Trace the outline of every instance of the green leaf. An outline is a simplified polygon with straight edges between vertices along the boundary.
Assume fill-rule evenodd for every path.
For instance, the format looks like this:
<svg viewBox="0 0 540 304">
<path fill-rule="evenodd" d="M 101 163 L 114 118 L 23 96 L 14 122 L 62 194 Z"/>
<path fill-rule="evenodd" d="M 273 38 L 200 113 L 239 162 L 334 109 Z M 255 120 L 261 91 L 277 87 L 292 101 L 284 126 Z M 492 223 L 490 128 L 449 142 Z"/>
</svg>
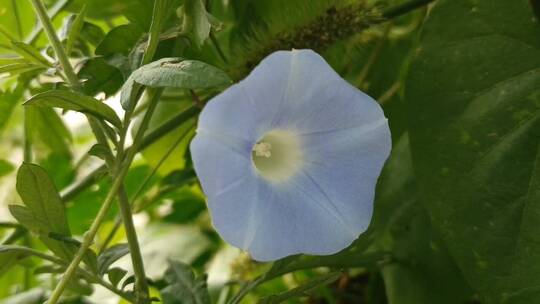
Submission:
<svg viewBox="0 0 540 304">
<path fill-rule="evenodd" d="M 17 176 L 17 182 L 16 187 L 18 192 L 26 206 L 30 209 L 32 213 L 44 223 L 47 228 L 47 232 L 55 232 L 67 236 L 71 235 L 65 214 L 65 208 L 61 200 L 56 188 L 47 174 L 42 168 L 34 164 L 24 163 L 19 169 Z"/>
<path fill-rule="evenodd" d="M 181 262 L 169 260 L 169 267 L 166 271 L 164 277 L 165 280 L 168 284 L 168 286 L 161 290 L 164 304 L 210 304 L 210 297 L 207 288 L 206 281 L 206 277 L 202 277 L 196 278 L 190 266 Z"/>
<path fill-rule="evenodd" d="M 105 36 L 105 35 L 102 29 L 98 26 L 92 23 L 85 21 L 82 28 L 80 32 L 80 38 L 94 46 L 96 46 L 102 41 Z"/>
<path fill-rule="evenodd" d="M 15 218 L 29 229 L 39 234 L 42 241 L 48 248 L 61 258 L 65 260 L 70 260 L 77 247 L 49 238 L 48 234 L 52 232 L 67 236 L 71 236 L 65 213 L 65 208 L 55 187 L 52 181 L 45 171 L 40 167 L 36 165 L 27 163 L 23 163 L 19 169 L 17 176 L 16 188 L 26 207 L 14 205 L 10 206 L 10 210 Z"/>
<path fill-rule="evenodd" d="M 228 85 L 232 82 L 226 73 L 215 67 L 200 61 L 192 60 L 186 60 L 182 58 L 163 58 L 141 67 L 133 72 L 122 89 L 121 98 L 122 107 L 127 110 L 135 107 L 137 93 L 140 88 L 138 84 L 153 87 L 172 87 L 186 89 L 202 89 Z"/>
<path fill-rule="evenodd" d="M 17 52 L 21 56 L 29 61 L 29 62 L 46 67 L 53 67 L 53 64 L 40 54 L 40 52 L 31 45 L 21 42 L 15 41 L 11 41 L 13 51 Z"/>
<path fill-rule="evenodd" d="M 9 205 L 8 207 L 10 212 L 15 219 L 21 224 L 30 230 L 38 234 L 47 234 L 48 230 L 47 223 L 42 218 L 36 217 L 32 211 L 25 206 L 17 205 Z"/>
<path fill-rule="evenodd" d="M 67 54 L 71 54 L 71 50 L 72 50 L 76 40 L 77 40 L 79 36 L 84 25 L 84 21 L 86 14 L 86 6 L 83 6 L 83 7 L 73 20 L 70 27 L 69 26 L 69 31 L 67 37 L 65 49 Z"/>
<path fill-rule="evenodd" d="M 56 90 L 52 90 L 46 92 L 40 93 L 31 97 L 24 105 L 33 105 L 49 107 L 57 107 L 66 110 L 71 110 L 93 115 L 99 118 L 103 118 L 119 129 L 123 126 L 115 111 L 105 104 L 91 97 L 68 91 Z"/>
<path fill-rule="evenodd" d="M 43 65 L 38 64 L 28 63 L 24 62 L 26 63 L 13 63 L 2 66 L 0 66 L 0 74 L 7 73 L 8 73 L 13 76 L 21 73 L 42 69 L 44 69 Z"/>
<path fill-rule="evenodd" d="M 108 270 L 107 273 L 109 280 L 113 286 L 117 287 L 119 283 L 124 277 L 127 273 L 127 271 L 123 269 L 116 267 Z"/>
<path fill-rule="evenodd" d="M 182 10 L 183 25 L 182 26 L 182 32 L 187 35 L 192 43 L 196 48 L 200 48 L 209 36 L 211 28 L 211 24 L 208 18 L 208 16 L 203 0 L 186 0 L 183 5 Z"/>
<path fill-rule="evenodd" d="M 108 270 L 111 265 L 119 259 L 129 253 L 129 248 L 127 244 L 117 244 L 106 249 L 103 253 L 99 255 L 98 260 L 98 273 L 103 276 Z"/>
<path fill-rule="evenodd" d="M 134 81 L 140 84 L 151 87 L 172 87 L 186 89 L 202 89 L 228 85 L 231 81 L 227 74 L 221 70 L 213 66 L 200 61 L 192 60 L 186 60 L 182 58 L 164 58 L 146 65 L 133 72 L 131 76 Z"/>
<path fill-rule="evenodd" d="M 540 236 L 538 229 L 540 212 L 540 27 L 526 1 L 494 0 L 490 1 L 444 0 L 437 2 L 424 26 L 421 39 L 406 86 L 406 97 L 409 108 L 411 145 L 414 167 L 422 190 L 422 201 L 464 275 L 486 303 L 535 303 L 540 296 Z"/>
<path fill-rule="evenodd" d="M 0 158 L 0 177 L 2 177 L 10 173 L 14 170 L 15 167 L 9 162 L 5 160 L 1 160 Z"/>
<path fill-rule="evenodd" d="M 114 28 L 108 32 L 104 38 L 101 42 L 96 48 L 95 53 L 97 55 L 106 56 L 115 54 L 119 54 L 128 55 L 137 42 L 140 38 L 142 34 L 141 30 L 138 26 L 131 24 L 125 24 Z"/>
<path fill-rule="evenodd" d="M 101 57 L 97 57 L 88 60 L 83 63 L 81 68 L 78 73 L 79 79 L 83 80 L 83 92 L 87 95 L 93 96 L 103 91 L 107 97 L 115 94 L 122 85 L 124 79 L 120 70 L 110 65 Z"/>
<path fill-rule="evenodd" d="M 25 63 L 26 61 L 25 59 L 18 56 L 12 55 L 0 55 L 0 66 L 16 63 Z"/>
<path fill-rule="evenodd" d="M 70 155 L 70 149 L 69 145 L 72 140 L 72 135 L 65 125 L 63 121 L 58 114 L 51 108 L 30 107 L 26 109 L 26 118 L 29 123 L 28 126 L 29 135 L 32 141 L 33 142 L 40 141 L 53 151 L 61 155 Z"/>
<path fill-rule="evenodd" d="M 17 102 L 22 99 L 26 84 L 23 82 L 19 82 L 15 89 L 2 92 L 0 89 L 0 133 L 6 125 L 8 121 L 11 116 Z"/>
<path fill-rule="evenodd" d="M 103 160 L 106 160 L 108 155 L 110 154 L 109 149 L 105 146 L 101 144 L 94 144 L 90 149 L 88 152 L 89 155 L 95 156 Z"/>
</svg>

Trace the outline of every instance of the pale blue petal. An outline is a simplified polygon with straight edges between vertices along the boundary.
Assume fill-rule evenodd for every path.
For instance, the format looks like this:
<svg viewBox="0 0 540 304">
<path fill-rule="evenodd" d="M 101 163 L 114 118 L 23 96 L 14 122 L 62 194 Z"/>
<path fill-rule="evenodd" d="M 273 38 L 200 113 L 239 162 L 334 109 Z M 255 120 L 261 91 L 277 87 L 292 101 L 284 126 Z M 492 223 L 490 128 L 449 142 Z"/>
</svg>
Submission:
<svg viewBox="0 0 540 304">
<path fill-rule="evenodd" d="M 244 178 L 249 172 L 253 170 L 250 157 L 251 146 L 224 136 L 214 136 L 213 133 L 199 132 L 194 138 L 190 145 L 194 168 L 201 183 L 204 192 L 208 197 L 212 197 L 239 179 Z"/>
<path fill-rule="evenodd" d="M 318 132 L 302 136 L 306 153 L 306 164 L 304 170 L 334 202 L 352 228 L 359 234 L 366 230 L 369 225 L 371 218 L 376 184 L 384 163 L 389 155 L 391 148 L 391 140 L 389 128 L 386 119 L 382 119 L 370 125 L 327 132 Z"/>
<path fill-rule="evenodd" d="M 215 97 L 206 104 L 200 116 L 197 131 L 201 131 L 231 138 L 236 138 L 248 141 L 256 141 L 257 137 L 256 131 L 254 126 L 257 124 L 257 118 L 254 114 L 255 110 L 240 85 L 237 84 L 232 86 L 222 93 Z"/>
<path fill-rule="evenodd" d="M 291 58 L 289 81 L 286 96 L 286 102 L 282 103 L 274 123 L 276 127 L 296 129 L 300 132 L 317 132 L 348 128 L 362 124 L 368 124 L 384 117 L 381 107 L 370 97 L 351 85 L 337 74 L 320 55 L 310 50 L 296 50 L 288 53 Z"/>
<path fill-rule="evenodd" d="M 317 185 L 304 175 L 298 175 L 289 183 L 276 186 L 262 181 L 258 188 L 259 206 L 258 210 L 259 214 L 255 217 L 258 224 L 255 229 L 252 242 L 246 248 L 251 255 L 253 259 L 260 261 L 271 261 L 293 254 L 302 253 L 320 255 L 333 254 L 346 247 L 358 236 L 348 224 L 343 222 L 343 215 L 336 209 Z"/>
</svg>

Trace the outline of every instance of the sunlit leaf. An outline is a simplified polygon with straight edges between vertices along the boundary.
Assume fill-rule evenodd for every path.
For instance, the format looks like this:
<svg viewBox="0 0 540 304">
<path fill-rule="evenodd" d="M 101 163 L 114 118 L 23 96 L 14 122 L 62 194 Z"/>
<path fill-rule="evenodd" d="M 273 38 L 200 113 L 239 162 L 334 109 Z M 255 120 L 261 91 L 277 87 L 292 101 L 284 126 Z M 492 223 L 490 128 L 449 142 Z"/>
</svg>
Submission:
<svg viewBox="0 0 540 304">
<path fill-rule="evenodd" d="M 56 90 L 53 90 L 35 95 L 23 104 L 26 105 L 32 105 L 50 107 L 54 107 L 90 114 L 108 121 L 116 127 L 120 129 L 122 124 L 115 112 L 107 105 L 91 97 L 68 91 Z"/>
</svg>

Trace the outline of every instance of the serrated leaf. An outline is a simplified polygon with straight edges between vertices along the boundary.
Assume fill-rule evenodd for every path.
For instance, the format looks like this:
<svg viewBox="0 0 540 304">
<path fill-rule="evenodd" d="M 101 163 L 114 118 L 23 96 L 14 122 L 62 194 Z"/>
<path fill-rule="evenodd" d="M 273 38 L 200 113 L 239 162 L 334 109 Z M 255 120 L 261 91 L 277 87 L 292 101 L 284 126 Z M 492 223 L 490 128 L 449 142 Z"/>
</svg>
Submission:
<svg viewBox="0 0 540 304">
<path fill-rule="evenodd" d="M 108 270 L 107 273 L 109 280 L 114 287 L 118 286 L 118 284 L 124 277 L 127 273 L 127 271 L 123 269 L 116 267 Z"/>
<path fill-rule="evenodd" d="M 50 107 L 57 107 L 66 110 L 71 110 L 95 116 L 106 120 L 119 129 L 123 126 L 115 111 L 105 104 L 91 97 L 68 91 L 56 90 L 52 90 L 46 92 L 40 93 L 31 97 L 24 105 L 32 105 Z"/>
<path fill-rule="evenodd" d="M 118 244 L 108 248 L 102 253 L 98 256 L 98 272 L 100 275 L 104 275 L 112 264 L 124 256 L 129 253 L 129 248 L 127 244 Z"/>
<path fill-rule="evenodd" d="M 183 5 L 182 10 L 182 20 L 183 18 L 182 32 L 187 35 L 192 43 L 196 48 L 200 48 L 209 36 L 212 25 L 208 18 L 208 16 L 203 0 L 186 0 Z"/>
<path fill-rule="evenodd" d="M 186 89 L 202 89 L 228 85 L 231 81 L 227 74 L 219 69 L 213 66 L 200 61 L 192 60 L 186 60 L 182 58 L 163 58 L 141 67 L 133 72 L 122 89 L 121 100 L 122 107 L 127 110 L 135 108 L 136 99 L 141 85 L 152 87 L 170 87 Z"/>
<path fill-rule="evenodd" d="M 168 286 L 161 290 L 163 301 L 164 304 L 210 304 L 210 297 L 207 288 L 205 276 L 196 278 L 190 266 L 181 262 L 171 260 L 169 263 L 169 267 L 166 271 L 164 277 L 165 280 L 168 284 Z"/>
<path fill-rule="evenodd" d="M 540 212 L 540 27 L 526 1 L 493 0 L 489 1 L 443 0 L 436 3 L 425 23 L 416 56 L 411 65 L 406 89 L 414 170 L 419 180 L 422 191 L 422 201 L 435 225 L 467 280 L 479 294 L 483 303 L 535 303 L 540 297 L 540 236 L 538 229 Z"/>
<path fill-rule="evenodd" d="M 23 42 L 15 41 L 11 41 L 13 51 L 17 52 L 21 56 L 30 62 L 39 65 L 50 68 L 53 67 L 53 64 L 40 54 L 40 52 L 31 45 L 27 44 Z"/>
</svg>

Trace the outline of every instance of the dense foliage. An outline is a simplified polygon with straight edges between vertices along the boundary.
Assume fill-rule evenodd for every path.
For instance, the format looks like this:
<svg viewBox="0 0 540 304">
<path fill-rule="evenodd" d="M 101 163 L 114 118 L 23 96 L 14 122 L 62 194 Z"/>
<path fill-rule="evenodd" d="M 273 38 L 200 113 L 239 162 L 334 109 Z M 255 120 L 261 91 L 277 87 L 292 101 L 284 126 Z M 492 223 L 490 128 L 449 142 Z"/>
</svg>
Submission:
<svg viewBox="0 0 540 304">
<path fill-rule="evenodd" d="M 156 300 L 165 303 L 388 303 L 392 304 L 447 303 L 540 303 L 540 0 L 322 0 L 0 0 L 0 278 L 0 303 L 149 303 Z M 247 75 L 263 58 L 275 50 L 313 48 L 343 77 L 381 103 L 392 130 L 393 149 L 377 185 L 374 214 L 369 229 L 348 248 L 332 256 L 295 255 L 270 263 L 259 263 L 221 240 L 212 226 L 188 148 L 195 131 L 198 116 L 207 101 Z"/>
</svg>

